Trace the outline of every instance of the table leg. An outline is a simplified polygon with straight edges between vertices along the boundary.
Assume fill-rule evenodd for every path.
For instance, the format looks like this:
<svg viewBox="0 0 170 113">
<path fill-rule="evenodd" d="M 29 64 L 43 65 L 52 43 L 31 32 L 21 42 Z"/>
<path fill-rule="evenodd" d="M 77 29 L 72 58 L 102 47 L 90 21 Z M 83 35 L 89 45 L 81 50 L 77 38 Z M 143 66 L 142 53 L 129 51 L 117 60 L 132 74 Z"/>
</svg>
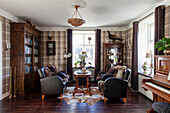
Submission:
<svg viewBox="0 0 170 113">
<path fill-rule="evenodd" d="M 87 86 L 86 93 L 88 93 L 91 97 L 92 95 L 90 91 L 89 84 L 89 79 L 90 78 L 86 77 L 86 88 Z"/>
<path fill-rule="evenodd" d="M 79 92 L 78 91 L 78 86 L 79 88 L 78 81 L 78 77 L 76 77 L 76 83 L 75 92 L 73 94 L 74 97 L 75 93 Z"/>
</svg>

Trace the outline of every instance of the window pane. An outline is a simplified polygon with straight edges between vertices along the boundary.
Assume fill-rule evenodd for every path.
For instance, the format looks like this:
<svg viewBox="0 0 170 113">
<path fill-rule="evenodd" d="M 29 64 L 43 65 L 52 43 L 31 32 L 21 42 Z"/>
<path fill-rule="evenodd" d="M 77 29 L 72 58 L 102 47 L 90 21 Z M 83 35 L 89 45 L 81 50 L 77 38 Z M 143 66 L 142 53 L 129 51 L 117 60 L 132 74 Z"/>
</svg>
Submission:
<svg viewBox="0 0 170 113">
<path fill-rule="evenodd" d="M 150 37 L 151 35 L 150 40 L 153 41 L 154 39 L 154 26 L 151 26 L 150 30 L 151 28 L 150 32 L 151 30 Z"/>
<path fill-rule="evenodd" d="M 83 35 L 79 34 L 75 34 L 73 40 L 73 46 L 78 45 L 83 45 Z"/>
<path fill-rule="evenodd" d="M 77 63 L 75 62 L 80 61 L 79 56 L 82 52 L 83 50 L 83 46 L 77 46 L 73 47 L 73 66 L 74 68 L 74 63 Z"/>
<path fill-rule="evenodd" d="M 95 43 L 95 39 L 94 35 L 85 35 L 85 45 L 94 45 Z M 92 40 L 89 40 L 89 36 L 90 38 Z"/>
<path fill-rule="evenodd" d="M 93 66 L 95 66 L 95 61 L 94 63 L 95 59 L 95 52 L 94 54 L 95 50 L 94 52 L 95 48 L 92 46 L 86 46 L 85 49 L 88 57 L 86 59 L 86 67 L 91 66 L 95 67 Z"/>
</svg>

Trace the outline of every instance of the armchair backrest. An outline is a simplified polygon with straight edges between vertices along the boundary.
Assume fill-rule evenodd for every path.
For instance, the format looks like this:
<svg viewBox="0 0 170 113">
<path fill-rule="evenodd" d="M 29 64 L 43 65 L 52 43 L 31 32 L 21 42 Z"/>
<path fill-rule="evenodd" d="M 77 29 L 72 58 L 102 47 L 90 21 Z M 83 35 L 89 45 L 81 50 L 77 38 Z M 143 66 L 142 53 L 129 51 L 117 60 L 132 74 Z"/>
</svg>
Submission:
<svg viewBox="0 0 170 113">
<path fill-rule="evenodd" d="M 44 78 L 44 76 L 41 71 L 41 69 L 38 69 L 38 72 L 40 79 Z"/>
<path fill-rule="evenodd" d="M 104 96 L 107 97 L 115 97 L 126 98 L 128 82 L 122 79 L 117 78 L 113 77 L 108 77 L 110 78 L 106 79 L 104 84 L 105 84 L 106 89 L 104 91 Z"/>
<path fill-rule="evenodd" d="M 39 74 L 40 78 L 46 78 L 46 76 L 44 70 L 45 68 L 49 68 L 45 66 L 45 67 L 40 68 Z M 40 72 L 41 72 L 41 73 L 40 74 Z"/>
<path fill-rule="evenodd" d="M 124 77 L 123 78 L 124 80 L 128 80 L 130 76 L 131 72 L 131 70 L 127 68 L 126 68 L 124 72 Z"/>
</svg>

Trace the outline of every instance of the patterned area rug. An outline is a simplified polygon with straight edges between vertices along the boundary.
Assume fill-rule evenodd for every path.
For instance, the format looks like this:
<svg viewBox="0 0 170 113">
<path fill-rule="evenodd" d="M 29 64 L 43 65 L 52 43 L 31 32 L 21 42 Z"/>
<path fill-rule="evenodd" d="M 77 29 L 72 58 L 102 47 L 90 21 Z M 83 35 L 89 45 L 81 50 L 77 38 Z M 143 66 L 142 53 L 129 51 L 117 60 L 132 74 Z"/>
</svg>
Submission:
<svg viewBox="0 0 170 113">
<path fill-rule="evenodd" d="M 87 103 L 88 105 L 92 105 L 99 101 L 100 100 L 104 100 L 104 98 L 100 93 L 98 87 L 91 87 L 91 90 L 92 96 L 88 95 L 89 94 L 84 95 L 83 93 L 76 93 L 74 97 L 73 95 L 74 89 L 74 87 L 67 87 L 67 88 L 64 92 L 63 98 L 66 102 L 67 104 L 80 103 Z"/>
</svg>

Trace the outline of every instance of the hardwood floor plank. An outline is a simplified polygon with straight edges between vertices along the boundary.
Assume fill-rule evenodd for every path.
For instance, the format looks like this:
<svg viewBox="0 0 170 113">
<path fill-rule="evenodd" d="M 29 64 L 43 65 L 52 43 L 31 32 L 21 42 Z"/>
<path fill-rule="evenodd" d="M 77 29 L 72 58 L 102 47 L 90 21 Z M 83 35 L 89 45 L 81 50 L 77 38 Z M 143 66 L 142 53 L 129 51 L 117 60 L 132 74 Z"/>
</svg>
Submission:
<svg viewBox="0 0 170 113">
<path fill-rule="evenodd" d="M 146 113 L 147 109 L 151 108 L 152 102 L 148 99 L 139 93 L 131 91 L 130 88 L 128 88 L 127 101 L 125 104 L 123 98 L 120 99 L 114 98 L 111 100 L 110 98 L 107 102 L 107 104 L 104 103 L 104 100 L 100 100 L 100 101 L 91 106 L 90 106 L 86 103 L 78 103 L 70 105 L 67 104 L 64 100 L 58 99 L 57 99 L 55 95 L 49 96 L 45 96 L 45 98 L 43 101 L 41 98 L 40 90 L 39 88 L 29 92 L 24 96 L 18 96 L 14 99 L 10 99 L 6 98 L 0 101 L 0 113 Z M 97 85 L 95 84 L 91 85 L 93 86 Z M 72 84 L 68 85 L 71 86 L 71 85 Z M 72 86 L 74 85 L 73 83 Z"/>
</svg>

